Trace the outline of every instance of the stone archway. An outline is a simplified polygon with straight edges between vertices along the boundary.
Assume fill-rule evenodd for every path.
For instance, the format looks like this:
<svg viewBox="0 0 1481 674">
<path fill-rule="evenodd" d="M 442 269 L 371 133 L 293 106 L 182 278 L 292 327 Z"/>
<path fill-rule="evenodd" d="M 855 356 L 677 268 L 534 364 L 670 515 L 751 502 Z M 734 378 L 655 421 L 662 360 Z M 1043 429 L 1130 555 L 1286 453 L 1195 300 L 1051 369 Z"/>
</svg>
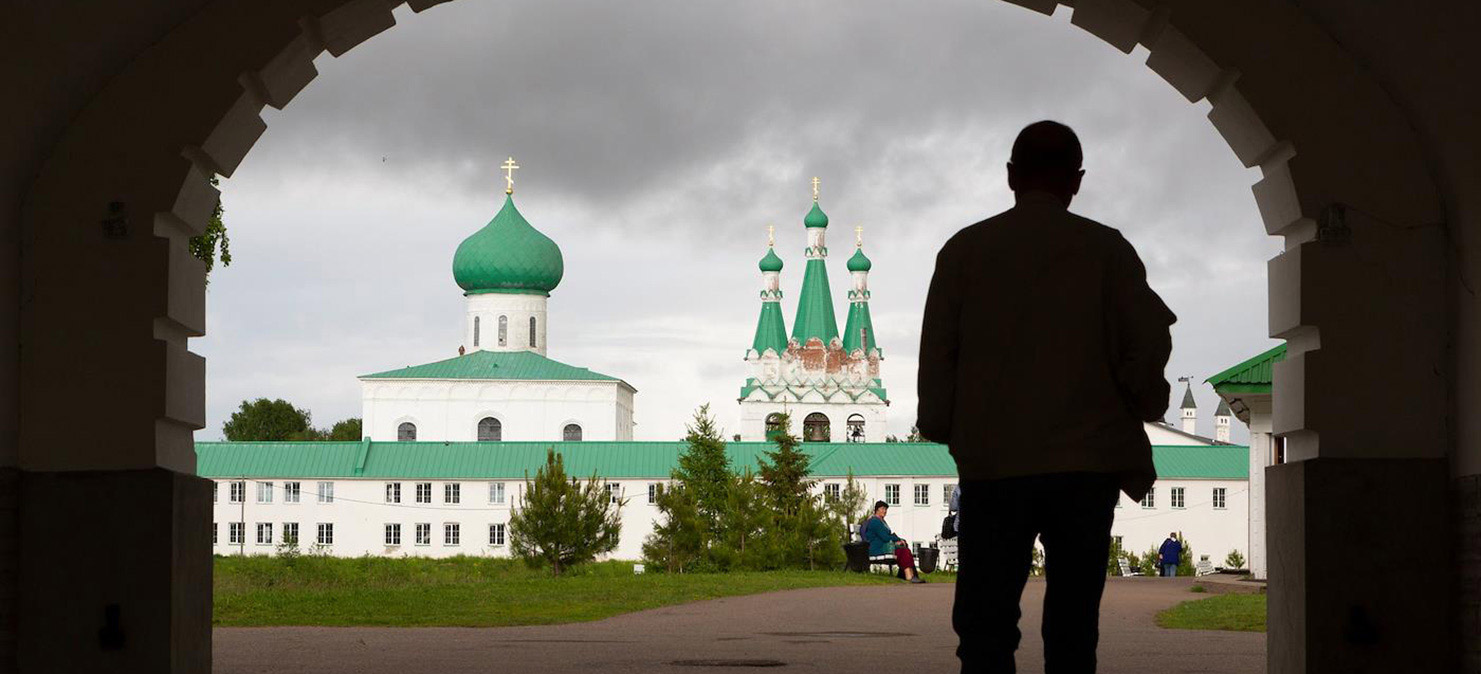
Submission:
<svg viewBox="0 0 1481 674">
<path fill-rule="evenodd" d="M 15 330 L 5 332 L 21 356 L 0 397 L 13 401 L 14 442 L 0 454 L 13 499 L 64 503 L 54 513 L 21 508 L 16 612 L 37 618 L 20 623 L 17 660 L 29 669 L 67 652 L 57 645 L 95 639 L 95 614 L 119 605 L 126 620 L 150 621 L 128 656 L 138 669 L 194 671 L 209 659 L 209 572 L 192 566 L 208 524 L 191 512 L 207 489 L 195 479 L 192 431 L 203 423 L 204 362 L 186 344 L 204 331 L 204 274 L 184 243 L 203 227 L 217 195 L 207 178 L 231 174 L 264 130 L 263 107 L 283 108 L 316 76 L 312 60 L 324 51 L 337 56 L 394 25 L 396 3 L 380 0 L 256 3 L 243 0 L 180 0 L 126 16 L 71 15 L 37 24 L 16 50 L 48 55 L 47 41 L 71 41 L 83 19 L 111 26 L 93 51 L 35 68 L 57 80 L 59 93 L 35 96 L 36 133 L 25 142 L 0 205 L 7 231 L 19 231 Z M 1356 599 L 1348 581 L 1372 582 L 1403 562 L 1416 535 L 1445 531 L 1443 498 L 1447 483 L 1447 369 L 1446 294 L 1445 211 L 1432 162 L 1409 114 L 1369 69 L 1305 11 L 1274 1 L 1250 5 L 1166 5 L 1152 0 L 1075 0 L 1071 22 L 1124 52 L 1145 46 L 1148 65 L 1191 102 L 1208 101 L 1210 120 L 1244 165 L 1262 169 L 1253 190 L 1267 233 L 1286 237 L 1286 251 L 1270 262 L 1270 333 L 1290 343 L 1290 356 L 1277 372 L 1275 425 L 1296 462 L 1271 473 L 1271 499 L 1272 533 L 1272 672 L 1423 664 L 1394 644 L 1446 631 L 1444 578 L 1401 589 L 1370 585 Z M 88 545 L 57 534 L 60 517 L 136 530 L 147 542 L 118 552 L 112 576 L 101 573 Z M 57 401 L 76 397 L 111 401 L 97 420 L 113 432 L 107 443 L 67 433 L 70 412 Z M 68 584 L 77 617 L 46 610 L 44 592 Z M 103 667 L 96 653 L 77 650 L 64 668 L 83 672 Z M 1353 629 L 1386 635 L 1379 645 L 1342 646 Z M 1053 0 L 1009 0 L 1037 12 L 1054 13 Z M 88 504 L 85 493 L 117 493 L 120 504 Z M 409 0 L 411 11 L 423 11 L 443 0 Z M 1328 522 L 1362 522 L 1356 531 Z"/>
</svg>

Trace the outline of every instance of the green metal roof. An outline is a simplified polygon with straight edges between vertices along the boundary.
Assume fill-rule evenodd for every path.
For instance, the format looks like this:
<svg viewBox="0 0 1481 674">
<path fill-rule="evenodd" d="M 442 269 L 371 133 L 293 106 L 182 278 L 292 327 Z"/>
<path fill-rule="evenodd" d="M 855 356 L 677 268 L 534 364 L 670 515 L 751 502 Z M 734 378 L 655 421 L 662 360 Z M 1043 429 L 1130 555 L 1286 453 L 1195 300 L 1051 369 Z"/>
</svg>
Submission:
<svg viewBox="0 0 1481 674">
<path fill-rule="evenodd" d="M 753 342 L 752 347 L 759 355 L 769 349 L 780 355 L 786 351 L 788 344 L 782 311 L 778 301 L 763 301 Z"/>
<path fill-rule="evenodd" d="M 568 473 L 584 476 L 594 474 L 607 478 L 667 478 L 675 467 L 684 442 L 196 442 L 197 472 L 202 477 L 417 479 L 521 479 L 536 472 L 544 462 L 547 447 L 561 453 Z M 812 475 L 822 478 L 841 477 L 852 471 L 855 476 L 955 476 L 955 464 L 944 445 L 932 443 L 808 443 L 801 449 L 812 457 Z M 1162 478 L 1246 479 L 1248 475 L 1248 448 L 1239 446 L 1154 446 L 1154 464 Z M 726 450 L 734 469 L 757 468 L 759 457 L 775 445 L 767 442 L 728 442 Z"/>
<path fill-rule="evenodd" d="M 862 301 L 855 301 L 850 303 L 846 327 L 842 340 L 842 346 L 845 351 L 851 353 L 856 350 L 866 351 L 877 346 L 868 302 Z"/>
<path fill-rule="evenodd" d="M 758 264 L 760 271 L 765 272 L 778 272 L 782 271 L 784 264 L 781 258 L 775 253 L 774 248 L 769 246 L 767 253 Z"/>
<path fill-rule="evenodd" d="M 1193 395 L 1191 392 L 1191 381 L 1186 384 L 1185 392 L 1180 409 L 1187 409 L 1196 408 L 1196 403 Z"/>
<path fill-rule="evenodd" d="M 1275 347 L 1210 377 L 1206 381 L 1219 393 L 1271 393 L 1273 377 L 1273 365 L 1284 360 L 1287 352 L 1286 343 Z"/>
<path fill-rule="evenodd" d="M 469 294 L 494 293 L 521 293 L 546 295 L 558 285 L 563 276 L 563 258 L 559 247 L 548 237 L 531 226 L 515 207 L 510 193 L 502 208 L 489 223 L 463 241 L 456 250 L 452 265 L 455 282 Z"/>
<path fill-rule="evenodd" d="M 801 344 L 805 344 L 809 338 L 818 338 L 825 346 L 839 335 L 824 258 L 818 257 L 808 260 L 805 267 L 803 284 L 798 299 L 798 306 L 792 336 Z"/>
<path fill-rule="evenodd" d="M 360 379 L 428 379 L 495 380 L 571 381 L 623 381 L 617 378 L 555 361 L 532 351 L 496 351 L 480 350 L 445 360 L 372 374 L 362 375 Z"/>
<path fill-rule="evenodd" d="M 866 272 L 871 270 L 872 264 L 868 257 L 863 254 L 861 247 L 856 248 L 855 254 L 848 259 L 846 263 L 846 267 L 849 272 Z"/>
<path fill-rule="evenodd" d="M 818 203 L 815 200 L 811 209 L 804 219 L 805 227 L 811 228 L 818 227 L 827 228 L 829 221 L 828 216 L 822 211 Z"/>
<path fill-rule="evenodd" d="M 1232 416 L 1232 411 L 1227 401 L 1220 397 L 1219 403 L 1216 409 L 1215 414 L 1216 417 L 1221 416 Z"/>
</svg>

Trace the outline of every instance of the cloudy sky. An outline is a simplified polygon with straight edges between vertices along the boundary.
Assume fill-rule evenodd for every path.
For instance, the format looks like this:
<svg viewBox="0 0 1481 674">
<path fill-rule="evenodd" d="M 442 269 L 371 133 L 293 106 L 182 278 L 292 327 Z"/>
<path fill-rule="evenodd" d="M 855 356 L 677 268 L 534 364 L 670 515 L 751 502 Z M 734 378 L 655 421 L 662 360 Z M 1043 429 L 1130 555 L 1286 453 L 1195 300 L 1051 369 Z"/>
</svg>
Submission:
<svg viewBox="0 0 1481 674">
<path fill-rule="evenodd" d="M 1259 176 L 1241 166 L 1205 118 L 1207 104 L 1191 105 L 1143 65 L 1145 51 L 1124 55 L 1069 24 L 1067 9 L 1049 19 L 1005 3 L 976 0 L 845 0 L 721 2 L 717 0 L 462 0 L 418 14 L 398 9 L 398 26 L 338 58 L 319 58 L 320 75 L 286 110 L 266 112 L 268 131 L 222 190 L 235 263 L 212 274 L 207 335 L 193 347 L 208 358 L 208 420 L 201 439 L 219 439 L 221 425 L 243 398 L 282 397 L 311 410 L 317 426 L 361 413 L 356 375 L 452 357 L 462 339 L 463 299 L 449 272 L 456 244 L 492 218 L 504 195 L 499 163 L 512 154 L 524 168 L 516 175 L 520 211 L 563 249 L 567 273 L 550 301 L 550 356 L 622 378 L 637 387 L 638 439 L 675 439 L 695 406 L 710 401 L 725 427 L 737 428 L 736 394 L 748 371 L 741 359 L 754 331 L 767 224 L 776 224 L 789 324 L 799 284 L 811 175 L 822 177 L 822 204 L 830 216 L 834 298 L 845 317 L 846 258 L 857 225 L 874 262 L 872 304 L 891 401 L 890 432 L 905 434 L 914 419 L 918 326 L 935 251 L 954 231 L 1011 205 L 1003 166 L 1015 133 L 1027 122 L 1050 117 L 1074 126 L 1085 144 L 1087 177 L 1073 210 L 1121 229 L 1145 258 L 1153 286 L 1179 316 L 1168 377 L 1205 377 L 1276 343 L 1266 337 L 1265 262 L 1280 246 L 1263 235 L 1249 187 Z M 1200 431 L 1211 435 L 1215 394 L 1199 385 Z"/>
</svg>

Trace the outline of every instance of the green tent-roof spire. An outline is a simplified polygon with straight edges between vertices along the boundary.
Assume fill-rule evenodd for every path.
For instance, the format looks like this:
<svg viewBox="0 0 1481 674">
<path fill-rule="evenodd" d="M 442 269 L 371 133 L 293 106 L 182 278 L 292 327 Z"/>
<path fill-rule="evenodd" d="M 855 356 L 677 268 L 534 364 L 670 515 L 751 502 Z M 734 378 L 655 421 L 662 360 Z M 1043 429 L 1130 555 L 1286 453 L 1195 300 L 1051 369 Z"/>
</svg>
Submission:
<svg viewBox="0 0 1481 674">
<path fill-rule="evenodd" d="M 758 354 L 765 353 L 768 349 L 777 354 L 785 353 L 788 345 L 784 321 L 780 306 L 781 293 L 779 279 L 779 275 L 783 267 L 783 262 L 774 250 L 773 228 L 768 226 L 768 251 L 758 264 L 763 276 L 765 284 L 761 292 L 762 306 L 753 342 L 752 349 Z"/>
<path fill-rule="evenodd" d="M 838 336 L 837 324 L 825 262 L 827 256 L 826 239 L 827 217 L 815 200 L 810 211 L 804 219 L 809 244 L 805 251 L 807 259 L 792 335 L 800 344 L 805 344 L 810 338 L 818 338 L 825 346 Z"/>
</svg>

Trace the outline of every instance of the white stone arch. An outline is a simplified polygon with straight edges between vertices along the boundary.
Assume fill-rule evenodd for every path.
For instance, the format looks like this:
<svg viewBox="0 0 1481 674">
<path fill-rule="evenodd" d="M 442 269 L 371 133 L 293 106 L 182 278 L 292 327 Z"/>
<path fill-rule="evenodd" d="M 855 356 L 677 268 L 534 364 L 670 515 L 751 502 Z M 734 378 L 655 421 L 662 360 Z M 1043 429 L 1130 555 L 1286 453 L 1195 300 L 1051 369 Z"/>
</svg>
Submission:
<svg viewBox="0 0 1481 674">
<path fill-rule="evenodd" d="M 472 419 L 473 429 L 472 437 L 477 441 L 479 437 L 479 427 L 484 418 L 493 418 L 499 423 L 501 436 L 501 440 L 508 436 L 509 426 L 506 415 L 491 408 L 482 408 L 482 410 L 474 414 Z"/>
<path fill-rule="evenodd" d="M 580 440 L 585 441 L 588 439 L 589 431 L 587 424 L 575 417 L 569 417 L 557 424 L 555 431 L 555 437 L 562 441 L 566 441 L 566 428 L 573 426 L 579 429 L 581 436 Z"/>
</svg>

